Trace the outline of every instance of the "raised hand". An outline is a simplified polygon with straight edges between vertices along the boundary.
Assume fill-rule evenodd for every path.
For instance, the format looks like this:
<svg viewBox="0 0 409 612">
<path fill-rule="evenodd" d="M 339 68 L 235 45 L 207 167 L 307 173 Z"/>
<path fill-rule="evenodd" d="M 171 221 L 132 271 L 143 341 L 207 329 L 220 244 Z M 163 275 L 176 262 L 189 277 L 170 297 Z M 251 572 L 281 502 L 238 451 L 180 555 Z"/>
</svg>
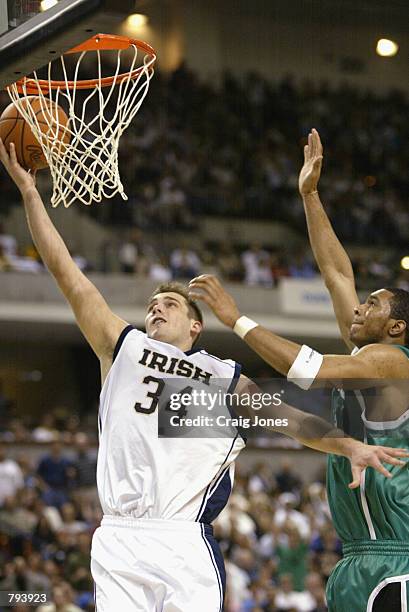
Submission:
<svg viewBox="0 0 409 612">
<path fill-rule="evenodd" d="M 195 278 L 189 283 L 189 295 L 192 299 L 201 300 L 207 304 L 222 323 L 229 327 L 233 328 L 237 320 L 240 316 L 240 313 L 233 298 L 223 287 L 217 277 L 205 274 Z"/>
<path fill-rule="evenodd" d="M 27 171 L 18 163 L 14 143 L 10 143 L 10 153 L 9 155 L 1 139 L 0 140 L 0 159 L 8 173 L 22 193 L 26 190 L 34 186 L 35 187 L 36 172 Z"/>
<path fill-rule="evenodd" d="M 313 128 L 311 132 L 308 136 L 308 143 L 304 148 L 304 164 L 300 172 L 299 179 L 299 191 L 302 196 L 307 195 L 317 190 L 318 183 L 320 178 L 323 155 L 323 147 L 317 130 Z"/>
</svg>

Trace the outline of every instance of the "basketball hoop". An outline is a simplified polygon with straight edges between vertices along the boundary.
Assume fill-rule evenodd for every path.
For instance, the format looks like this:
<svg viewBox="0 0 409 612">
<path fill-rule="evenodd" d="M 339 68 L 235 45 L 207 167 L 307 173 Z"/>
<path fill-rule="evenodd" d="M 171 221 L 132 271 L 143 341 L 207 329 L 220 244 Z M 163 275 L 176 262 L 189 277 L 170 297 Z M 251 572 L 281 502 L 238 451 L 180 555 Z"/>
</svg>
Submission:
<svg viewBox="0 0 409 612">
<path fill-rule="evenodd" d="M 154 49 L 145 42 L 121 36 L 99 34 L 69 51 L 57 61 L 49 62 L 47 69 L 47 78 L 38 78 L 37 72 L 18 81 L 7 88 L 10 97 L 40 143 L 50 168 L 54 187 L 51 202 L 54 208 L 61 203 L 68 208 L 76 199 L 87 205 L 110 198 L 119 193 L 124 200 L 128 199 L 121 182 L 118 164 L 118 151 L 120 138 L 138 111 L 148 91 L 156 56 Z M 65 130 L 71 137 L 70 145 L 62 146 L 57 137 L 60 129 L 57 105 L 62 105 L 70 120 Z M 96 53 L 98 70 L 96 79 L 80 78 L 84 58 L 91 53 Z M 49 112 L 43 114 L 47 118 L 48 130 L 41 129 L 35 112 L 31 104 L 25 104 L 28 96 L 38 96 L 42 107 Z M 117 52 L 114 62 L 116 66 L 113 75 L 104 76 L 102 56 L 105 52 L 111 54 Z M 56 103 L 56 111 L 50 115 L 50 98 Z M 128 69 L 121 68 L 124 53 Z M 60 78 L 55 78 L 57 70 Z M 88 95 L 85 90 L 92 90 Z M 79 55 L 75 61 L 75 54 Z"/>
</svg>

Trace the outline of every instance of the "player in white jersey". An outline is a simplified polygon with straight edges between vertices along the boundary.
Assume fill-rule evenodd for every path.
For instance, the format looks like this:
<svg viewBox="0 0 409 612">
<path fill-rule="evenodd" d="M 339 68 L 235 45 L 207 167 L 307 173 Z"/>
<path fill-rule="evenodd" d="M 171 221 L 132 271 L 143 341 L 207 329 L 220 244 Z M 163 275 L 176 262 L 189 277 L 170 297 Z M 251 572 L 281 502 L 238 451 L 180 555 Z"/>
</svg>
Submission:
<svg viewBox="0 0 409 612">
<path fill-rule="evenodd" d="M 99 419 L 100 447 L 96 480 L 105 518 L 93 537 L 91 567 L 96 586 L 96 607 L 99 612 L 217 612 L 223 608 L 224 570 L 222 556 L 212 533 L 211 523 L 225 505 L 232 487 L 234 459 L 245 444 L 237 432 L 232 437 L 183 439 L 158 437 L 158 406 L 169 382 L 181 391 L 193 385 L 212 385 L 215 379 L 217 388 L 232 391 L 237 383 L 239 393 L 252 390 L 251 381 L 239 374 L 239 366 L 230 360 L 223 361 L 193 347 L 202 329 L 202 316 L 195 302 L 189 299 L 187 291 L 174 284 L 159 288 L 149 302 L 145 323 L 146 334 L 134 328 L 113 313 L 97 289 L 77 267 L 48 216 L 32 176 L 19 166 L 13 145 L 9 156 L 0 140 L 0 158 L 21 192 L 32 237 L 41 256 L 72 308 L 81 331 L 100 360 L 102 387 Z M 300 425 L 306 421 L 304 413 L 284 405 L 263 410 L 271 416 L 288 417 L 289 424 L 286 433 L 316 449 L 348 456 L 352 462 L 355 486 L 359 486 L 359 472 L 370 464 L 383 474 L 387 473 L 380 460 L 399 465 L 399 450 L 366 445 L 350 439 L 329 437 L 331 426 L 315 417 L 307 417 L 321 433 L 321 437 L 312 438 Z"/>
</svg>

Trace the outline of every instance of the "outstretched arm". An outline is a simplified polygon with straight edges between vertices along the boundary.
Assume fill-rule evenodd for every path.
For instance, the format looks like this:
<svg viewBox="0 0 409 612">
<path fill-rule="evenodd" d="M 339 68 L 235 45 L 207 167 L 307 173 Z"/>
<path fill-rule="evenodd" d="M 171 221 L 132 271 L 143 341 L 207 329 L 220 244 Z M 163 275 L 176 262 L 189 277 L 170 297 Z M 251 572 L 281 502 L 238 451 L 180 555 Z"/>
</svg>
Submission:
<svg viewBox="0 0 409 612">
<path fill-rule="evenodd" d="M 402 351 L 398 351 L 393 346 L 384 344 L 374 344 L 363 347 L 355 355 L 320 355 L 312 350 L 312 358 L 319 357 L 320 363 L 311 381 L 312 385 L 317 388 L 336 385 L 343 381 L 344 388 L 356 388 L 360 389 L 378 385 L 387 385 L 391 379 L 408 379 L 408 363 L 407 358 Z M 288 375 L 301 350 L 301 345 L 273 333 L 254 322 L 254 328 L 242 337 L 246 343 L 277 371 L 284 375 Z M 194 299 L 202 300 L 209 306 L 220 321 L 230 328 L 234 329 L 241 315 L 233 298 L 224 288 L 218 279 L 212 275 L 201 275 L 190 282 L 190 296 Z M 311 378 L 307 374 L 290 376 L 294 380 L 307 379 Z"/>
<path fill-rule="evenodd" d="M 348 347 L 353 349 L 353 345 L 349 339 L 349 330 L 352 322 L 354 307 L 359 305 L 359 299 L 356 293 L 354 275 L 350 259 L 337 237 L 321 202 L 318 192 L 318 184 L 320 176 L 323 157 L 323 148 L 317 130 L 313 129 L 308 138 L 308 143 L 304 148 L 304 163 L 299 176 L 299 190 L 303 201 L 311 247 L 322 276 L 331 296 L 335 313 L 342 336 Z"/>
<path fill-rule="evenodd" d="M 360 484 L 361 473 L 367 467 L 372 467 L 386 477 L 391 478 L 391 473 L 383 466 L 382 462 L 397 466 L 402 466 L 406 464 L 399 457 L 409 458 L 409 453 L 407 449 L 368 445 L 346 436 L 342 430 L 335 428 L 325 420 L 315 415 L 306 413 L 286 404 L 264 406 L 256 413 L 261 419 L 288 419 L 288 427 L 268 427 L 268 429 L 279 433 L 283 433 L 305 445 L 313 449 L 326 453 L 335 454 L 347 457 L 351 462 L 352 480 L 348 488 L 357 488 Z M 238 395 L 251 395 L 255 393 L 259 396 L 261 390 L 254 382 L 242 375 L 236 390 Z M 242 409 L 239 403 L 235 410 L 246 417 L 254 418 L 254 412 L 247 401 Z"/>
<path fill-rule="evenodd" d="M 10 156 L 0 139 L 0 158 L 9 174 L 20 190 L 23 200 L 29 228 L 34 242 L 42 260 L 54 277 L 59 287 L 72 308 L 78 324 L 82 332 L 94 351 L 102 362 L 111 360 L 113 351 L 118 338 L 126 323 L 112 312 L 98 290 L 79 269 L 71 257 L 61 237 L 48 216 L 42 200 L 35 186 L 35 181 L 33 175 L 23 169 L 17 161 L 14 144 L 10 144 Z"/>
</svg>

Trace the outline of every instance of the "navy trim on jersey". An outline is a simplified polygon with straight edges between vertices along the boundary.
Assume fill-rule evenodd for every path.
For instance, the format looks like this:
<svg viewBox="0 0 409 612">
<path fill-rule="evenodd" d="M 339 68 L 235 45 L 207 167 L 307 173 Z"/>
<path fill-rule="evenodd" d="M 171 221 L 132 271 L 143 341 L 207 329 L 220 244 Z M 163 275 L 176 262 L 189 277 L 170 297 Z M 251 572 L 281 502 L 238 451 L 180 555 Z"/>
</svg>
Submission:
<svg viewBox="0 0 409 612">
<path fill-rule="evenodd" d="M 135 328 L 131 325 L 127 325 L 122 331 L 119 337 L 114 350 L 113 355 L 112 362 L 114 362 L 124 341 L 124 340 L 128 333 L 134 329 Z"/>
<path fill-rule="evenodd" d="M 185 351 L 185 355 L 189 356 L 190 355 L 194 354 L 198 352 L 201 352 L 203 349 L 199 347 L 195 347 L 197 348 L 192 348 L 187 351 Z"/>
<path fill-rule="evenodd" d="M 223 558 L 219 547 L 213 536 L 209 534 L 204 523 L 201 526 L 201 534 L 211 559 L 212 564 L 215 570 L 216 574 L 220 598 L 220 604 L 218 612 L 222 612 L 223 608 L 225 592 L 226 580 L 225 568 Z"/>
<path fill-rule="evenodd" d="M 235 368 L 237 364 L 234 361 L 234 364 L 228 363 L 227 361 L 220 358 L 214 355 L 208 353 L 205 349 L 201 349 L 200 353 L 201 352 L 205 354 L 205 355 L 214 359 L 221 363 L 222 363 L 229 366 L 233 368 Z"/>
<path fill-rule="evenodd" d="M 227 466 L 223 472 L 222 471 L 219 477 L 211 488 L 209 497 L 212 496 L 215 491 L 219 485 L 220 482 L 224 476 L 227 470 L 229 470 L 230 466 Z M 206 523 L 208 521 L 202 521 Z"/>
<path fill-rule="evenodd" d="M 202 513 L 202 509 L 207 502 L 207 495 L 209 491 L 212 487 L 212 485 L 214 479 L 212 479 L 212 480 L 208 485 L 205 491 L 204 496 L 197 515 L 195 521 L 199 521 L 200 518 Z M 231 446 L 228 452 L 226 457 L 221 466 L 222 469 L 224 467 L 223 466 L 227 461 L 230 454 L 238 437 L 238 432 L 232 442 Z M 216 481 L 217 482 L 220 477 L 220 473 L 219 476 Z"/>
<path fill-rule="evenodd" d="M 233 393 L 236 387 L 240 377 L 241 373 L 241 364 L 235 362 L 235 366 L 234 367 L 235 369 L 233 377 L 229 387 L 227 393 Z"/>
<path fill-rule="evenodd" d="M 207 501 L 201 517 L 200 516 L 200 521 L 204 523 L 212 523 L 226 505 L 230 496 L 231 492 L 230 465 L 224 471 L 216 486 L 211 493 Z"/>
</svg>

